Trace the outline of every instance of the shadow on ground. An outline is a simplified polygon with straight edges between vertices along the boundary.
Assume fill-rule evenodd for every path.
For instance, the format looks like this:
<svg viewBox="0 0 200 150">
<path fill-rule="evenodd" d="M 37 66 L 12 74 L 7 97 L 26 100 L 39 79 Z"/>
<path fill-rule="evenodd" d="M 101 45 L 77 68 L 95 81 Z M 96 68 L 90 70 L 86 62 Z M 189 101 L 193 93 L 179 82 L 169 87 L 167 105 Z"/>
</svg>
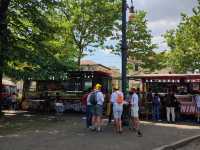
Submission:
<svg viewBox="0 0 200 150">
<path fill-rule="evenodd" d="M 30 114 L 27 112 L 21 112 L 16 114 L 16 112 L 12 112 L 13 115 L 8 115 L 0 119 L 0 144 L 2 150 L 48 150 L 57 150 L 61 149 L 72 150 L 119 150 L 123 149 L 130 150 L 150 150 L 154 148 L 159 146 L 168 144 L 187 137 L 195 135 L 200 134 L 199 126 L 179 124 L 169 124 L 148 122 L 142 121 L 141 126 L 144 136 L 140 138 L 136 136 L 136 134 L 125 127 L 122 135 L 119 135 L 113 132 L 113 126 L 104 124 L 104 131 L 100 133 L 91 132 L 85 128 L 85 121 L 82 114 L 78 114 L 68 113 L 62 116 L 32 114 Z"/>
</svg>

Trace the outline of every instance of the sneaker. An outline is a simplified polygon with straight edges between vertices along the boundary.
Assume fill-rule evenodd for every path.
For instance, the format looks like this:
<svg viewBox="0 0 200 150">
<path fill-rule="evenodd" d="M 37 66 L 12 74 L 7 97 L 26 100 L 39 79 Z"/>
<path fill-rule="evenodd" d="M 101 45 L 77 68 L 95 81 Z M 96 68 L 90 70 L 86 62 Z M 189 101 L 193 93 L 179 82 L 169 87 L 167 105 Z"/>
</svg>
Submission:
<svg viewBox="0 0 200 150">
<path fill-rule="evenodd" d="M 139 131 L 138 130 L 137 135 L 138 137 L 142 137 L 143 136 L 141 132 Z"/>
<path fill-rule="evenodd" d="M 102 128 L 98 127 L 96 131 L 98 132 L 102 132 Z"/>
<path fill-rule="evenodd" d="M 121 130 L 117 133 L 122 134 L 123 132 L 123 130 Z"/>
</svg>

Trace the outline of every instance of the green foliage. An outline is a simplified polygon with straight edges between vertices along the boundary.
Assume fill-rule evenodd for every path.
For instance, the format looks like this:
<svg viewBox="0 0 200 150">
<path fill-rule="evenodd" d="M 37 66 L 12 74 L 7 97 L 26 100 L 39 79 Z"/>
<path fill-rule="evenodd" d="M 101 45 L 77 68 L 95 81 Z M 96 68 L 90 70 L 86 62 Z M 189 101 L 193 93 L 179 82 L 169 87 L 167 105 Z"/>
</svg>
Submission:
<svg viewBox="0 0 200 150">
<path fill-rule="evenodd" d="M 104 45 L 104 42 L 106 38 L 111 36 L 113 28 L 117 19 L 119 19 L 121 11 L 121 1 L 119 0 L 67 0 L 63 0 L 62 2 L 61 0 L 60 8 L 63 15 L 66 19 L 66 23 L 69 24 L 70 29 L 67 35 L 67 36 L 72 38 L 71 43 L 78 50 L 77 61 L 79 66 L 80 64 L 80 59 L 84 56 L 85 52 L 92 52 L 96 47 L 100 47 Z"/>
<path fill-rule="evenodd" d="M 148 29 L 147 24 L 147 20 L 145 19 L 146 15 L 147 14 L 143 11 L 138 11 L 135 15 L 133 20 L 132 20 L 128 22 L 127 33 L 128 54 L 129 59 L 137 62 L 137 61 L 141 62 L 140 66 L 143 68 L 147 68 L 151 70 L 154 70 L 155 68 L 154 66 L 156 62 L 155 59 L 156 55 L 153 51 L 154 47 L 155 48 L 157 47 L 153 44 L 152 43 L 151 39 L 152 37 L 150 32 Z"/>
<path fill-rule="evenodd" d="M 10 3 L 8 10 L 7 18 L 9 34 L 9 42 L 10 48 L 6 53 L 8 57 L 5 60 L 5 68 L 4 73 L 9 76 L 20 79 L 34 78 L 39 79 L 46 79 L 50 76 L 60 77 L 66 70 L 74 69 L 76 67 L 74 59 L 76 54 L 75 49 L 69 44 L 69 40 L 66 36 L 67 25 L 62 23 L 63 19 L 58 10 L 59 6 L 59 2 L 52 0 L 15 0 Z"/>
<path fill-rule="evenodd" d="M 173 30 L 169 31 L 165 34 L 165 38 L 170 48 L 170 52 L 168 54 L 167 59 L 167 63 L 170 67 L 174 69 L 174 71 L 180 73 L 184 73 L 188 71 L 193 71 L 196 69 L 200 69 L 200 19 L 200 0 L 198 0 L 199 2 L 199 3 L 197 7 L 193 9 L 193 15 L 189 17 L 188 15 L 182 14 L 182 19 L 176 30 Z"/>
<path fill-rule="evenodd" d="M 129 70 L 133 64 L 133 63 L 138 64 L 139 62 L 140 67 L 149 69 L 151 71 L 156 69 L 157 68 L 157 64 L 156 57 L 157 59 L 156 53 L 152 50 L 157 47 L 155 46 L 157 45 L 152 44 L 151 38 L 152 40 L 151 31 L 148 30 L 147 24 L 147 20 L 145 19 L 146 15 L 147 14 L 143 11 L 137 11 L 134 15 L 133 19 L 128 22 L 127 25 L 127 35 L 128 55 L 128 62 Z M 116 37 L 112 38 L 119 41 L 120 42 L 121 36 L 119 32 L 121 28 L 121 24 L 119 24 L 116 28 Z M 120 50 L 120 45 L 121 43 L 118 43 L 117 48 L 113 50 L 114 52 L 119 54 Z"/>
</svg>

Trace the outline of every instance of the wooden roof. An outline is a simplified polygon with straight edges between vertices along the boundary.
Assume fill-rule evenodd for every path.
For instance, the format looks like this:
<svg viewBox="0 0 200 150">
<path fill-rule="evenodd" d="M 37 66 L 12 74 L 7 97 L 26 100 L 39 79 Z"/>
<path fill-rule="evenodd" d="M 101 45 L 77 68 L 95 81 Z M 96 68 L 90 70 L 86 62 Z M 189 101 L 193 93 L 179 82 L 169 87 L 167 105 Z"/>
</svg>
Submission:
<svg viewBox="0 0 200 150">
<path fill-rule="evenodd" d="M 147 74 L 143 75 L 139 75 L 129 76 L 126 78 L 131 79 L 170 79 L 181 80 L 179 79 L 188 80 L 193 80 L 198 79 L 196 80 L 200 79 L 200 74 Z"/>
</svg>

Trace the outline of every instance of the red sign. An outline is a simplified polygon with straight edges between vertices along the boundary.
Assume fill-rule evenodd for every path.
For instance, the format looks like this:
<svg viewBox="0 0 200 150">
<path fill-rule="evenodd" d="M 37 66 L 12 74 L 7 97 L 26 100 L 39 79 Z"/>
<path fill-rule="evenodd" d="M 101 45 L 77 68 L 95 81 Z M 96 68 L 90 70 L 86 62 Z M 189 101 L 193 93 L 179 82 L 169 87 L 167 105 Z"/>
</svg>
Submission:
<svg viewBox="0 0 200 150">
<path fill-rule="evenodd" d="M 181 113 L 184 114 L 196 114 L 197 113 L 197 109 L 196 105 L 192 102 L 183 102 L 185 103 L 181 103 Z"/>
</svg>

